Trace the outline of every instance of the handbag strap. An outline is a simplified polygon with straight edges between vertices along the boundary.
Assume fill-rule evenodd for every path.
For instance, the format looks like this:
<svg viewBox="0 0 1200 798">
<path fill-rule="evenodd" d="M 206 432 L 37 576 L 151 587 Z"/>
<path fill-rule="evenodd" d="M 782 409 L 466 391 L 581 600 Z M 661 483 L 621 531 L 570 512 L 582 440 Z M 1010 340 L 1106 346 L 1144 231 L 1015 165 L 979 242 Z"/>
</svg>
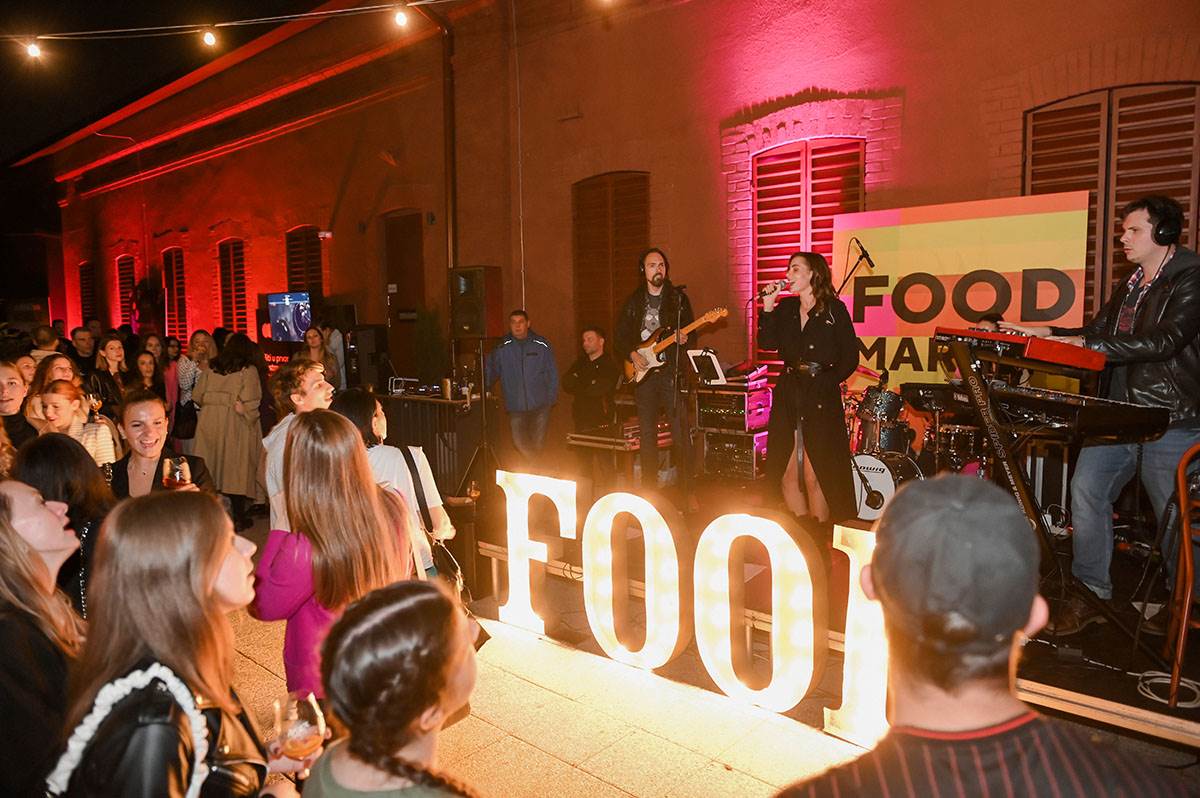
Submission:
<svg viewBox="0 0 1200 798">
<path fill-rule="evenodd" d="M 418 467 L 408 446 L 402 444 L 399 448 L 410 472 L 421 517 L 426 532 L 432 536 L 433 524 Z"/>
</svg>

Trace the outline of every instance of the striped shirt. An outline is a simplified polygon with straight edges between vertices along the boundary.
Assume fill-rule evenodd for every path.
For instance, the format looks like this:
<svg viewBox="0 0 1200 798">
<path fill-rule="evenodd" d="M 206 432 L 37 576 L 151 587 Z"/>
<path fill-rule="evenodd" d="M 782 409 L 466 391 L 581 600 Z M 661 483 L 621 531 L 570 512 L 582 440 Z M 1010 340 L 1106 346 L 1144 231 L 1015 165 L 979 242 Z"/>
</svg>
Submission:
<svg viewBox="0 0 1200 798">
<path fill-rule="evenodd" d="M 832 769 L 813 779 L 790 786 L 778 798 L 815 798 L 827 796 L 887 796 L 891 798 L 917 797 L 986 796 L 1009 798 L 1017 796 L 1086 797 L 1125 796 L 1145 798 L 1192 795 L 1186 785 L 1164 770 L 1094 741 L 1074 727 L 1041 716 L 1031 711 L 998 725 L 971 731 L 949 733 L 902 727 L 893 728 L 873 750 L 854 761 Z"/>
</svg>

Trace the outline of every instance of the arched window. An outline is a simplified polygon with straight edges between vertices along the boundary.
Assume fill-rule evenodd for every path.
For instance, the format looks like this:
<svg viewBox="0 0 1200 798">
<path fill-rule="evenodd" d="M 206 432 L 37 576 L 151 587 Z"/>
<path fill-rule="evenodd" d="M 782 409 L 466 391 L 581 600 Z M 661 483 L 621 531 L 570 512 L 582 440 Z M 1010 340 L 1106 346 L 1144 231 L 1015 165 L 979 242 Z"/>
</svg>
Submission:
<svg viewBox="0 0 1200 798">
<path fill-rule="evenodd" d="M 219 279 L 222 326 L 233 332 L 247 332 L 248 328 L 244 250 L 244 243 L 242 239 L 232 238 L 219 243 Z"/>
<path fill-rule="evenodd" d="M 131 324 L 132 312 L 132 298 L 135 282 L 134 266 L 135 262 L 133 255 L 123 255 L 116 259 L 120 324 Z"/>
<path fill-rule="evenodd" d="M 302 226 L 286 232 L 286 259 L 288 292 L 308 291 L 312 299 L 320 299 L 323 295 L 321 244 L 317 228 L 313 226 Z"/>
<path fill-rule="evenodd" d="M 1119 281 L 1125 279 L 1130 271 L 1119 244 L 1121 232 L 1119 210 L 1127 203 L 1148 194 L 1163 194 L 1177 199 L 1186 210 L 1182 244 L 1192 246 L 1197 237 L 1197 187 L 1200 182 L 1200 157 L 1196 143 L 1200 134 L 1200 83 L 1129 86 L 1099 90 L 1028 110 L 1025 116 L 1023 192 L 1030 195 L 1081 190 L 1090 191 L 1085 298 L 1086 315 L 1098 309 Z"/>
<path fill-rule="evenodd" d="M 833 262 L 833 219 L 835 215 L 865 210 L 865 141 L 858 138 L 816 138 L 786 143 L 757 153 L 752 159 L 754 287 L 756 291 L 766 283 L 784 278 L 790 253 L 801 250 L 817 252 Z M 770 365 L 774 376 L 780 364 L 773 354 L 765 355 L 755 347 L 756 359 Z"/>
<path fill-rule="evenodd" d="M 650 245 L 649 173 L 626 171 L 602 174 L 579 181 L 572 186 L 573 273 L 576 335 L 580 334 L 585 326 L 598 324 L 607 328 L 611 339 L 615 317 L 627 295 L 639 285 L 637 256 Z"/>
<path fill-rule="evenodd" d="M 167 305 L 166 310 L 166 329 L 168 335 L 176 337 L 185 342 L 188 336 L 187 301 L 183 249 L 178 247 L 172 247 L 163 251 L 162 256 L 163 273 L 166 286 Z"/>
</svg>

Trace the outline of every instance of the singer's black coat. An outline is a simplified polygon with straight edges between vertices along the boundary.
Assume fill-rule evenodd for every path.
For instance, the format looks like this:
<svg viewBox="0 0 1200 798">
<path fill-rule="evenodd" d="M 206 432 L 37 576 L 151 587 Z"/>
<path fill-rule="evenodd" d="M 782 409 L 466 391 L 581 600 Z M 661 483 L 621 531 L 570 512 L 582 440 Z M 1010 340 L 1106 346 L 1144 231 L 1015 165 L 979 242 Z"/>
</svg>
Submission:
<svg viewBox="0 0 1200 798">
<path fill-rule="evenodd" d="M 801 431 L 805 453 L 809 457 L 834 521 L 856 517 L 856 505 L 851 474 L 851 457 L 839 387 L 854 371 L 859 360 L 857 340 L 849 314 L 844 304 L 835 298 L 820 312 L 813 312 L 802 328 L 798 297 L 782 298 L 771 313 L 759 313 L 758 344 L 761 349 L 776 350 L 785 362 L 819 363 L 821 367 L 817 375 L 784 373 L 775 387 L 768 431 L 767 478 L 778 485 L 793 452 L 796 429 Z"/>
</svg>

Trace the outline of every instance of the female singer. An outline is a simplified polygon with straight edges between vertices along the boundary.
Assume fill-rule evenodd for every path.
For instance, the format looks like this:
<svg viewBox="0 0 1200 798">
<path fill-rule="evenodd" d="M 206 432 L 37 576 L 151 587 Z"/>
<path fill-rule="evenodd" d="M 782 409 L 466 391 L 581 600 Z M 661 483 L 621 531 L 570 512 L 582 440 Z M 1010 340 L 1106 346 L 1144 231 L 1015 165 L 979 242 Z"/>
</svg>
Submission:
<svg viewBox="0 0 1200 798">
<path fill-rule="evenodd" d="M 786 366 L 775 388 L 769 425 L 767 473 L 770 479 L 779 480 L 787 508 L 797 516 L 810 516 L 820 524 L 855 516 L 855 498 L 851 474 L 851 457 L 841 401 L 840 384 L 851 376 L 858 362 L 857 341 L 848 310 L 835 293 L 828 261 L 819 253 L 797 252 L 790 257 L 786 277 L 791 296 L 780 299 L 776 287 L 764 297 L 758 327 L 759 348 L 778 351 Z"/>
</svg>

